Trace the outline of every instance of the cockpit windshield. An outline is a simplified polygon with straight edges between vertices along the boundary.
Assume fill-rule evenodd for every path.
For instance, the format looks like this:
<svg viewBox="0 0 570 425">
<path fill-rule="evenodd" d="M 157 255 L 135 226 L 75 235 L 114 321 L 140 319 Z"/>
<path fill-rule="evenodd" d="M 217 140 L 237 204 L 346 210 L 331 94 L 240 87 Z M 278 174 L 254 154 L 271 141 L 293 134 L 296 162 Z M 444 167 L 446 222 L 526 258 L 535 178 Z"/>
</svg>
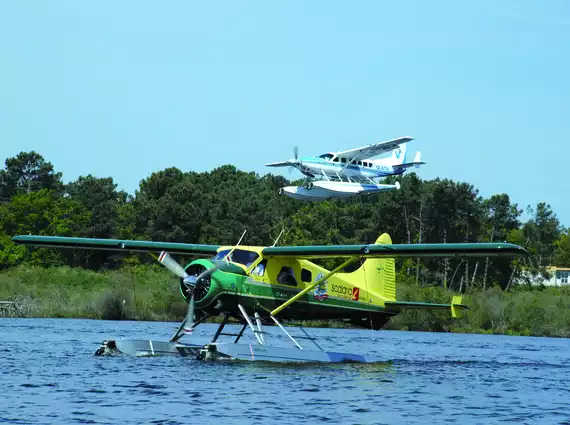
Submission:
<svg viewBox="0 0 570 425">
<path fill-rule="evenodd" d="M 322 158 L 326 160 L 330 160 L 334 155 L 331 153 L 325 153 L 327 154 L 323 154 L 318 157 L 321 158 Z"/>
<path fill-rule="evenodd" d="M 240 264 L 245 265 L 247 268 L 259 258 L 259 254 L 253 251 L 250 251 L 238 249 L 234 249 L 230 256 L 226 259 L 229 261 Z M 226 249 L 228 250 L 223 250 L 217 253 L 213 260 L 224 260 L 226 256 L 230 253 L 231 249 Z"/>
</svg>

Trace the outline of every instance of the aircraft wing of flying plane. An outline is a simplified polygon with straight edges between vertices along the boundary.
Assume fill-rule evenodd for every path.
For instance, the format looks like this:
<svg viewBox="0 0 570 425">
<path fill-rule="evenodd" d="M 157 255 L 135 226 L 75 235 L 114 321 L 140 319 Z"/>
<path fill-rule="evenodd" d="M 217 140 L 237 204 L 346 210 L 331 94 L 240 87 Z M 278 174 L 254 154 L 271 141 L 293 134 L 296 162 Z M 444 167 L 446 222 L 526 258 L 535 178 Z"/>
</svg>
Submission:
<svg viewBox="0 0 570 425">
<path fill-rule="evenodd" d="M 374 157 L 397 149 L 400 144 L 407 143 L 414 139 L 411 137 L 401 137 L 399 138 L 362 147 L 339 152 L 335 153 L 335 157 L 342 158 L 355 161 Z"/>
</svg>

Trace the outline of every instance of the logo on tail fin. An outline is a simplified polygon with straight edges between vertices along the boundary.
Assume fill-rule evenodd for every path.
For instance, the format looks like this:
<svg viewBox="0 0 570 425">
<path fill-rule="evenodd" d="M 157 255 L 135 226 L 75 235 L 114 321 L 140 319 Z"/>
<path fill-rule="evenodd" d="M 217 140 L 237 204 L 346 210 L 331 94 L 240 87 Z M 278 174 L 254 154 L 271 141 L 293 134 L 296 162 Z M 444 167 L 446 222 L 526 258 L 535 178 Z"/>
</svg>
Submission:
<svg viewBox="0 0 570 425">
<path fill-rule="evenodd" d="M 406 149 L 406 144 L 402 144 L 392 151 L 391 161 L 391 165 L 399 165 L 405 162 L 407 147 Z"/>
</svg>

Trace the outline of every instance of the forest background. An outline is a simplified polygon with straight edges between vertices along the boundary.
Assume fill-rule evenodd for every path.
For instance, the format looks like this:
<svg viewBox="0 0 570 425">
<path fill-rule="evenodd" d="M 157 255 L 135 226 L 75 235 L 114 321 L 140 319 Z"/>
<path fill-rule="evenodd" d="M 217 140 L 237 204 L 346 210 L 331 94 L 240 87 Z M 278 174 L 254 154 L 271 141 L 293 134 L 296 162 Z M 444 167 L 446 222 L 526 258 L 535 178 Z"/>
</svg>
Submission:
<svg viewBox="0 0 570 425">
<path fill-rule="evenodd" d="M 446 314 L 409 311 L 398 316 L 389 327 L 394 329 L 504 333 L 570 337 L 570 287 L 546 288 L 539 281 L 549 278 L 547 267 L 551 265 L 570 267 L 570 230 L 562 225 L 550 206 L 542 202 L 523 210 L 504 193 L 482 198 L 471 184 L 444 179 L 422 180 L 413 172 L 397 178 L 402 189 L 346 200 L 306 203 L 277 195 L 278 188 L 291 183 L 281 176 L 243 172 L 228 164 L 204 173 L 168 168 L 154 173 L 142 180 L 134 195 L 119 190 L 111 177 L 101 178 L 87 175 L 65 185 L 53 165 L 36 152 L 22 152 L 15 157 L 6 159 L 0 180 L 0 299 L 17 299 L 25 315 L 45 317 L 84 317 L 114 319 L 179 320 L 185 313 L 185 304 L 176 291 L 176 280 L 149 256 L 78 250 L 34 249 L 16 245 L 10 240 L 13 235 L 29 234 L 221 244 L 234 244 L 246 229 L 245 245 L 271 245 L 282 230 L 280 245 L 373 243 L 381 233 L 388 232 L 395 243 L 475 242 L 506 241 L 523 246 L 530 252 L 529 258 L 435 259 L 408 259 L 397 262 L 399 299 L 448 302 L 452 293 L 462 293 L 471 310 L 462 318 L 452 321 Z"/>
</svg>

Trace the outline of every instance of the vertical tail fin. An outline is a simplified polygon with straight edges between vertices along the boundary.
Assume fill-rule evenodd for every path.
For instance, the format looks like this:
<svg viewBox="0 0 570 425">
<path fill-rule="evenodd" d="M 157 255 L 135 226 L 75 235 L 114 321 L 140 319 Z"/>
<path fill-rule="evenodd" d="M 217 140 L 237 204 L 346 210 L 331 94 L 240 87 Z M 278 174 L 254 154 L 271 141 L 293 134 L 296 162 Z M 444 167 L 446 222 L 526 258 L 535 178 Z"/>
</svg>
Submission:
<svg viewBox="0 0 570 425">
<path fill-rule="evenodd" d="M 407 150 L 406 143 L 399 145 L 398 148 L 394 149 L 390 158 L 390 165 L 395 166 L 395 165 L 399 165 L 405 163 Z"/>
<path fill-rule="evenodd" d="M 395 264 L 394 258 L 368 258 L 359 269 L 353 272 L 355 278 L 366 283 L 367 291 L 380 296 L 386 300 L 396 300 Z M 392 244 L 391 238 L 386 232 L 376 240 L 375 244 Z"/>
</svg>

